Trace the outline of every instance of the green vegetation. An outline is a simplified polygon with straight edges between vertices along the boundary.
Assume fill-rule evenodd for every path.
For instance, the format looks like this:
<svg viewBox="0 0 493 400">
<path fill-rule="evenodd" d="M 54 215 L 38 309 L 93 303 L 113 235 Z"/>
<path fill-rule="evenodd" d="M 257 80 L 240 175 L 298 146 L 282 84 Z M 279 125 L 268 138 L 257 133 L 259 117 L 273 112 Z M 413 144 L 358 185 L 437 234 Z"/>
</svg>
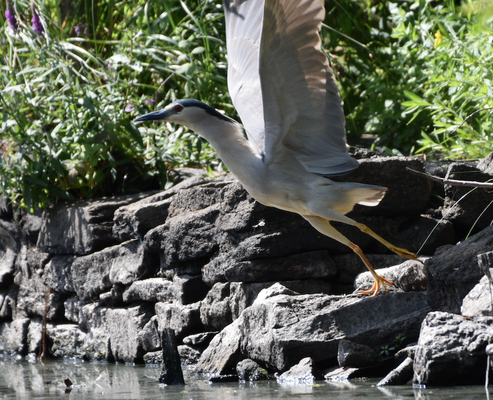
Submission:
<svg viewBox="0 0 493 400">
<path fill-rule="evenodd" d="M 116 1 L 48 0 L 0 0 L 0 98 L 2 122 L 0 128 L 0 191 L 14 202 L 30 209 L 44 207 L 60 199 L 71 200 L 146 190 L 166 186 L 168 169 L 179 166 L 200 166 L 222 171 L 223 167 L 208 144 L 183 128 L 171 125 L 136 127 L 130 122 L 138 115 L 160 108 L 176 98 L 197 98 L 235 117 L 226 88 L 226 66 L 223 19 L 221 0 L 206 0 L 147 2 L 143 0 Z M 434 6 L 427 2 L 373 2 L 361 0 L 327 1 L 327 25 L 322 32 L 324 43 L 337 74 L 346 109 L 349 143 L 364 133 L 377 135 L 376 145 L 396 154 L 423 154 L 449 158 L 482 157 L 492 150 L 493 107 L 491 65 L 493 39 L 488 2 L 474 2 L 462 13 L 449 0 Z"/>
</svg>

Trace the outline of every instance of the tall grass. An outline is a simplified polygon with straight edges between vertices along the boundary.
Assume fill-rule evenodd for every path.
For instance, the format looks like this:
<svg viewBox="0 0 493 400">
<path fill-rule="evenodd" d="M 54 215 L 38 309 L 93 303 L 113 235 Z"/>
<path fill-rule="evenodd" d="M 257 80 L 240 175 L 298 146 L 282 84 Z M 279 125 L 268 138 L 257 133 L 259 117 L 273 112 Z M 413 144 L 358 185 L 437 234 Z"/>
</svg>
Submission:
<svg viewBox="0 0 493 400">
<path fill-rule="evenodd" d="M 62 0 L 0 1 L 0 103 L 2 119 L 0 129 L 0 192 L 17 204 L 31 209 L 47 206 L 60 199 L 70 200 L 153 189 L 168 185 L 167 171 L 177 166 L 195 166 L 223 169 L 210 146 L 195 135 L 175 125 L 136 127 L 130 122 L 138 115 L 157 109 L 178 98 L 197 98 L 234 116 L 226 85 L 225 38 L 221 0 L 114 1 Z M 322 35 L 338 78 L 346 109 L 349 142 L 366 132 L 378 136 L 376 144 L 394 153 L 412 154 L 418 151 L 450 157 L 481 156 L 492 150 L 491 141 L 492 112 L 487 110 L 466 121 L 466 116 L 478 109 L 491 107 L 491 23 L 483 9 L 480 26 L 472 13 L 462 15 L 450 0 L 433 7 L 425 1 L 395 3 L 345 0 L 326 2 L 327 16 Z M 15 32 L 4 15 L 9 6 L 16 18 Z M 39 15 L 39 24 L 31 23 L 35 15 Z M 441 43 L 436 42 L 437 31 L 441 33 Z"/>
</svg>

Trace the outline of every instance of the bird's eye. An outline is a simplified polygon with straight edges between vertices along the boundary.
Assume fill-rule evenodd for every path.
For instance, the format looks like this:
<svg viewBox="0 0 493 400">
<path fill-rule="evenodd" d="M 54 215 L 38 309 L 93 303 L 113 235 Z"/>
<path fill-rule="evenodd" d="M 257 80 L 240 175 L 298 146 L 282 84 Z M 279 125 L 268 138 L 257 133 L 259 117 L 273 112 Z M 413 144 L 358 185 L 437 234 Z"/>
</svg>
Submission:
<svg viewBox="0 0 493 400">
<path fill-rule="evenodd" d="M 176 112 L 181 112 L 183 110 L 183 106 L 178 104 L 178 106 L 177 104 L 174 108 Z"/>
</svg>

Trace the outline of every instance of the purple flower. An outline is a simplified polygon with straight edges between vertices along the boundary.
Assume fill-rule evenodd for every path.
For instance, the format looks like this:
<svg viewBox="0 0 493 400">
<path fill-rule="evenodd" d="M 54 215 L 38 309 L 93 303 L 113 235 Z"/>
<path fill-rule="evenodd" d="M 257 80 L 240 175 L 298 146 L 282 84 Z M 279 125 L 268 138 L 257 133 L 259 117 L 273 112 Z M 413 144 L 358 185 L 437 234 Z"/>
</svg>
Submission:
<svg viewBox="0 0 493 400">
<path fill-rule="evenodd" d="M 31 21 L 33 26 L 34 31 L 35 31 L 38 36 L 42 35 L 44 29 L 39 16 L 35 11 L 34 8 L 34 3 L 33 6 L 33 16 Z"/>
<path fill-rule="evenodd" d="M 86 25 L 82 23 L 78 23 L 80 24 L 75 25 L 74 29 L 77 36 L 77 37 L 86 36 L 87 36 L 88 30 Z"/>
<path fill-rule="evenodd" d="M 7 0 L 6 5 L 6 7 L 5 16 L 8 21 L 10 26 L 13 31 L 16 31 L 18 26 L 14 8 L 12 3 L 11 2 Z"/>
<path fill-rule="evenodd" d="M 125 108 L 125 112 L 127 112 L 127 113 L 132 111 L 134 107 L 132 104 L 128 103 Z"/>
<path fill-rule="evenodd" d="M 155 99 L 153 98 L 149 98 L 145 100 L 145 102 L 147 105 L 151 105 L 155 103 Z"/>
</svg>

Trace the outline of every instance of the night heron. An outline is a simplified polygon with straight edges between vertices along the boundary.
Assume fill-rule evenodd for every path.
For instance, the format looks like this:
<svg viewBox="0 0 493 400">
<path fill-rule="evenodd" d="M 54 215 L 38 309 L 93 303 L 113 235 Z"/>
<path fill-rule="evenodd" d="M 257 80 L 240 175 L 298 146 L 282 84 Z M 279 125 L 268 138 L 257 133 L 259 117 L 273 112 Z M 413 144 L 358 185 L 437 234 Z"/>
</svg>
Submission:
<svg viewBox="0 0 493 400">
<path fill-rule="evenodd" d="M 340 96 L 325 54 L 322 50 L 319 32 L 325 12 L 322 0 L 235 0 L 231 3 L 225 0 L 226 32 L 228 60 L 228 84 L 230 95 L 243 123 L 244 129 L 240 124 L 198 100 L 187 99 L 173 102 L 160 111 L 153 112 L 137 118 L 134 122 L 164 120 L 184 125 L 209 141 L 221 159 L 253 197 L 262 204 L 299 214 L 321 233 L 348 246 L 360 257 L 375 279 L 374 287 L 362 293 L 376 295 L 383 284 L 393 284 L 376 273 L 360 248 L 335 229 L 329 221 L 337 221 L 355 226 L 401 256 L 414 259 L 414 255 L 406 249 L 398 248 L 382 238 L 364 225 L 344 216 L 357 204 L 376 206 L 383 197 L 387 188 L 378 186 L 349 182 L 335 182 L 329 177 L 350 172 L 358 167 L 358 162 L 347 154 L 345 119 Z"/>
</svg>

